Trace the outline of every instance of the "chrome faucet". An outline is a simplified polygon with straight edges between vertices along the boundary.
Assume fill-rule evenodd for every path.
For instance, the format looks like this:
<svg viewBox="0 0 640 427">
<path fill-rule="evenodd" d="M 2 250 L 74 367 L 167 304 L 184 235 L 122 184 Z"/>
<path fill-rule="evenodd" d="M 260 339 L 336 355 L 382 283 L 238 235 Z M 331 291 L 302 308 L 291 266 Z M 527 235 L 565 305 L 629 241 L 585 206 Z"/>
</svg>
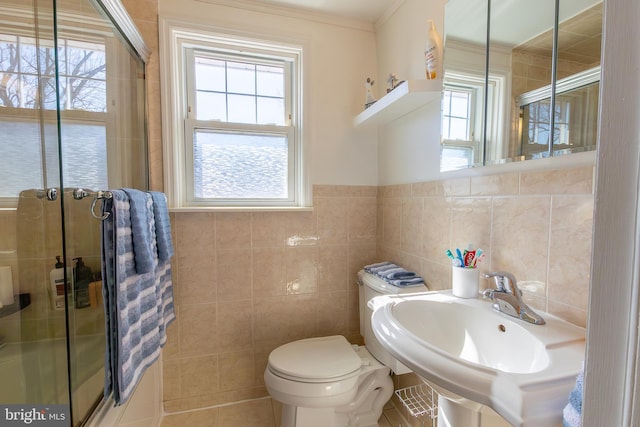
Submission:
<svg viewBox="0 0 640 427">
<path fill-rule="evenodd" d="M 492 307 L 496 310 L 525 321 L 531 323 L 539 325 L 545 324 L 545 320 L 531 309 L 522 299 L 522 291 L 518 288 L 516 279 L 513 274 L 502 271 L 487 273 L 483 274 L 483 278 L 494 279 L 496 287 L 495 289 L 487 289 L 483 291 L 483 297 L 494 301 Z"/>
</svg>

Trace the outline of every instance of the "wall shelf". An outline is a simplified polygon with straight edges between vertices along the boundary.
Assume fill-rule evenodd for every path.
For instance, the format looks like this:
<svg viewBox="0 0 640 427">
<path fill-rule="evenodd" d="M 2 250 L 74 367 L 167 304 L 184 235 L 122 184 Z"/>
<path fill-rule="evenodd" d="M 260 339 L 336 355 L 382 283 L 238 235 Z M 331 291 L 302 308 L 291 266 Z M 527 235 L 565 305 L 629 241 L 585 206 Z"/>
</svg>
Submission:
<svg viewBox="0 0 640 427">
<path fill-rule="evenodd" d="M 0 318 L 13 314 L 29 306 L 31 302 L 30 297 L 30 293 L 22 293 L 24 294 L 15 295 L 15 299 L 13 304 L 3 306 L 0 310 Z"/>
<path fill-rule="evenodd" d="M 381 98 L 354 118 L 354 126 L 359 126 L 382 125 L 394 120 L 414 110 L 435 100 L 440 100 L 441 98 L 443 83 L 441 78 L 434 80 L 409 80 L 402 83 L 393 90 Z"/>
</svg>

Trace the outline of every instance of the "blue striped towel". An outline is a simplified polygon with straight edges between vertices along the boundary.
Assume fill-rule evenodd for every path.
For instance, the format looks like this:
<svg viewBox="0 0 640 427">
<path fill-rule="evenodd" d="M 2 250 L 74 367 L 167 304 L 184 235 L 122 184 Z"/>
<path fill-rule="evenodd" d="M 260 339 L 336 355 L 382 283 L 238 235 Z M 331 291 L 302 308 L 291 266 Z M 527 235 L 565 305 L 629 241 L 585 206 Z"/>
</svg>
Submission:
<svg viewBox="0 0 640 427">
<path fill-rule="evenodd" d="M 159 260 L 165 260 L 171 258 L 174 254 L 171 235 L 170 222 L 168 213 L 166 197 L 164 193 L 152 191 L 153 192 L 149 192 L 153 200 L 153 211 L 156 229 L 157 252 Z"/>
<path fill-rule="evenodd" d="M 381 262 L 365 266 L 364 270 L 384 280 L 388 283 L 394 286 L 401 287 L 418 286 L 424 284 L 424 279 L 415 273 L 407 270 L 391 262 Z"/>
<path fill-rule="evenodd" d="M 109 217 L 102 222 L 102 244 L 103 292 L 106 318 L 105 322 L 107 341 L 105 356 L 105 398 L 112 393 L 117 406 L 128 400 L 146 369 L 158 358 L 161 348 L 166 341 L 166 328 L 175 318 L 173 306 L 173 297 L 170 260 L 160 261 L 157 256 L 153 256 L 151 271 L 142 274 L 137 271 L 138 262 L 135 257 L 135 232 L 137 228 L 132 225 L 131 201 L 127 192 L 120 190 L 112 190 L 112 199 L 105 199 L 103 205 L 103 213 L 110 213 Z M 148 245 L 152 254 L 156 252 L 154 217 L 150 214 Z"/>
<path fill-rule="evenodd" d="M 153 203 L 151 195 L 140 190 L 125 188 L 124 191 L 129 200 L 131 226 L 132 230 L 133 248 L 136 272 L 142 274 L 150 272 L 154 269 L 155 247 L 155 239 L 152 239 L 153 232 Z"/>
<path fill-rule="evenodd" d="M 570 392 L 569 399 L 569 403 L 563 408 L 563 427 L 581 427 L 582 425 L 581 415 L 582 411 L 584 371 L 584 367 L 577 377 L 574 389 Z"/>
</svg>

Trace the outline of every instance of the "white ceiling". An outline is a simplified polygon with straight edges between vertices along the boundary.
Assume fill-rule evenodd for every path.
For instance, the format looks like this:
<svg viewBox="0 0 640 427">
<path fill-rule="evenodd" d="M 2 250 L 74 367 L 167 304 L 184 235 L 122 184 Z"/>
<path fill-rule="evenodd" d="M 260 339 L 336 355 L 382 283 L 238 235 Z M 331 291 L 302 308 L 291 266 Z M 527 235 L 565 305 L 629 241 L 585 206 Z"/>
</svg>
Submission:
<svg viewBox="0 0 640 427">
<path fill-rule="evenodd" d="M 326 14 L 333 15 L 374 23 L 398 2 L 398 0 L 256 0 L 257 2 L 265 4 L 270 4 L 316 12 L 321 12 Z"/>
</svg>

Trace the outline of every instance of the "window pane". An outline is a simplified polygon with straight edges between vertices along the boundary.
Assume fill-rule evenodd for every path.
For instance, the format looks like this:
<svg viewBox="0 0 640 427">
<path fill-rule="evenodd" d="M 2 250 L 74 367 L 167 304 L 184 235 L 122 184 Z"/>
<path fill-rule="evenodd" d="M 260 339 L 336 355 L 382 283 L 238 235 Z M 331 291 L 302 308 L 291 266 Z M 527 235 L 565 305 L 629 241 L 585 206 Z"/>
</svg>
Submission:
<svg viewBox="0 0 640 427">
<path fill-rule="evenodd" d="M 257 124 L 266 124 L 285 125 L 284 116 L 284 100 L 280 98 L 265 98 L 257 97 Z"/>
<path fill-rule="evenodd" d="M 71 90 L 70 97 L 70 109 L 98 112 L 107 112 L 106 101 L 106 80 L 70 79 Z"/>
<path fill-rule="evenodd" d="M 0 144 L 0 179 L 3 183 L 0 197 L 16 197 L 22 190 L 42 188 L 43 184 L 42 169 L 42 148 L 40 144 L 43 139 L 57 140 L 57 127 L 53 124 L 46 124 L 42 130 L 38 122 L 24 122 L 0 120 L 0 133 L 11 143 Z M 64 124 L 61 129 L 62 133 L 63 166 L 65 186 L 72 187 L 77 186 L 94 189 L 108 188 L 107 168 L 102 167 L 107 158 L 106 147 L 106 129 L 104 125 L 84 124 Z M 57 144 L 46 144 L 47 158 L 57 158 Z M 50 179 L 58 174 L 58 166 L 54 164 L 47 167 Z"/>
<path fill-rule="evenodd" d="M 196 98 L 197 106 L 197 120 L 215 120 L 226 121 L 226 97 L 224 93 L 202 92 L 196 92 L 197 100 Z"/>
<path fill-rule="evenodd" d="M 453 92 L 451 99 L 451 115 L 459 117 L 468 118 L 469 114 L 469 94 L 467 93 Z"/>
<path fill-rule="evenodd" d="M 196 85 L 196 90 L 200 91 L 203 90 L 223 92 L 226 90 L 225 75 L 225 61 L 217 60 L 206 58 L 196 57 L 195 60 Z"/>
<path fill-rule="evenodd" d="M 37 74 L 38 70 L 37 50 L 35 45 L 31 44 L 24 43 L 24 40 L 20 45 L 19 51 L 20 57 L 20 71 L 23 73 Z"/>
<path fill-rule="evenodd" d="M 41 142 L 41 130 L 38 122 L 19 122 L 4 120 L 0 120 L 0 132 L 3 136 L 4 143 L 0 144 L 0 179 L 3 184 L 0 188 L 0 197 L 17 197 L 22 190 L 33 188 L 42 188 L 43 184 L 40 140 Z M 52 126 L 47 126 L 48 130 L 56 131 Z"/>
<path fill-rule="evenodd" d="M 83 77 L 102 80 L 106 79 L 106 63 L 104 51 L 96 49 L 91 49 L 80 47 L 69 46 L 67 49 L 67 57 L 68 69 L 66 74 L 75 77 Z"/>
<path fill-rule="evenodd" d="M 0 88 L 4 93 L 2 97 L 0 97 L 0 105 L 6 107 L 19 107 L 20 103 L 19 86 L 20 86 L 17 75 L 13 74 L 5 73 L 0 73 L 0 77 L 5 81 L 6 79 L 6 86 L 3 84 Z"/>
<path fill-rule="evenodd" d="M 231 93 L 251 94 L 252 95 L 256 93 L 256 78 L 255 65 L 243 63 L 231 62 L 227 62 L 227 74 L 228 84 L 227 91 Z"/>
<path fill-rule="evenodd" d="M 442 105 L 443 111 L 446 116 L 450 115 L 451 105 L 451 100 L 452 92 L 449 90 L 444 90 L 443 97 Z"/>
<path fill-rule="evenodd" d="M 17 71 L 17 48 L 15 43 L 8 42 L 0 43 L 0 71 L 8 72 L 13 72 Z"/>
<path fill-rule="evenodd" d="M 106 129 L 104 125 L 78 124 L 63 123 L 61 127 L 62 141 L 64 181 L 65 187 L 82 187 L 94 189 L 108 188 L 107 168 L 103 165 L 107 158 Z"/>
<path fill-rule="evenodd" d="M 460 140 L 468 140 L 468 122 L 466 119 L 454 118 L 450 118 L 450 130 L 449 139 Z"/>
<path fill-rule="evenodd" d="M 257 66 L 257 95 L 278 97 L 282 98 L 284 95 L 284 69 L 277 67 Z"/>
<path fill-rule="evenodd" d="M 228 121 L 236 123 L 249 123 L 256 124 L 256 100 L 254 96 L 232 95 L 228 95 L 228 105 L 229 109 L 228 116 Z"/>
<path fill-rule="evenodd" d="M 288 197 L 287 184 L 288 158 L 288 142 L 286 136 L 276 135 L 266 135 L 234 134 L 199 130 L 194 132 L 194 194 L 196 198 L 270 198 L 275 199 Z"/>
<path fill-rule="evenodd" d="M 19 106 L 16 102 L 9 106 L 28 108 L 36 108 L 40 107 L 36 104 L 38 96 L 38 76 L 23 75 L 22 80 L 21 93 L 22 101 Z M 17 103 L 17 97 L 16 100 Z"/>
<path fill-rule="evenodd" d="M 443 146 L 441 154 L 441 169 L 446 171 L 469 167 L 472 163 L 473 153 L 473 149 L 466 147 L 459 147 Z"/>
<path fill-rule="evenodd" d="M 57 110 L 57 105 L 56 84 L 55 77 L 46 77 L 48 78 L 41 77 L 40 81 L 44 91 L 44 98 L 43 105 L 45 109 L 50 110 Z M 59 82 L 60 88 L 60 104 L 63 108 L 66 104 L 66 88 L 68 83 L 66 79 L 61 78 Z"/>
</svg>

